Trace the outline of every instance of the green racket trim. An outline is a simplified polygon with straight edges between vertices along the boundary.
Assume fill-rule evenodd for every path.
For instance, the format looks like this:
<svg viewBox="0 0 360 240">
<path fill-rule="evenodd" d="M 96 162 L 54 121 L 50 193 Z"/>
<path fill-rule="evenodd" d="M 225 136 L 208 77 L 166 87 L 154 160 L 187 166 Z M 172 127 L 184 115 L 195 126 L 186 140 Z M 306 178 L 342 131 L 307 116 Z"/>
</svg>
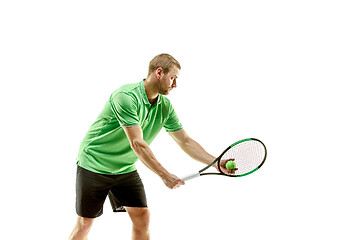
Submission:
<svg viewBox="0 0 360 240">
<path fill-rule="evenodd" d="M 248 139 L 244 139 L 237 142 L 231 145 L 230 147 L 233 147 L 240 143 L 248 141 L 252 141 L 254 140 L 250 138 Z"/>
<path fill-rule="evenodd" d="M 255 169 L 247 173 L 241 175 L 237 175 L 234 177 L 242 177 L 250 174 L 258 170 L 260 168 L 255 168 Z"/>
</svg>

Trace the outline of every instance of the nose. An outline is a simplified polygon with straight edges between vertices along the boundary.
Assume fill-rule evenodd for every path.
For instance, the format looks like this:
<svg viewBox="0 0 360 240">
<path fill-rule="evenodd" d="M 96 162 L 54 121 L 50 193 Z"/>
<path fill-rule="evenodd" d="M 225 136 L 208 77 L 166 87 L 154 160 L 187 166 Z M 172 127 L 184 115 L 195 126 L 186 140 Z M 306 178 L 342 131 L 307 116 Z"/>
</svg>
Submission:
<svg viewBox="0 0 360 240">
<path fill-rule="evenodd" d="M 174 80 L 172 84 L 172 87 L 175 88 L 177 87 L 176 80 Z"/>
</svg>

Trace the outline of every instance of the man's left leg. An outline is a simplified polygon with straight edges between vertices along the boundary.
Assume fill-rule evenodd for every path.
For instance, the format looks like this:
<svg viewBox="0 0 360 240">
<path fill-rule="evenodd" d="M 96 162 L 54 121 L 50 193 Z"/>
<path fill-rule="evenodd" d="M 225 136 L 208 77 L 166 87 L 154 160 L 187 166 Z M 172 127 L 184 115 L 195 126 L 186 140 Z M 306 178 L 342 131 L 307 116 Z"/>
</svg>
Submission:
<svg viewBox="0 0 360 240">
<path fill-rule="evenodd" d="M 150 220 L 150 213 L 147 207 L 126 207 L 126 211 L 127 211 L 133 223 L 132 236 L 132 240 L 149 240 L 150 238 L 149 228 Z"/>
</svg>

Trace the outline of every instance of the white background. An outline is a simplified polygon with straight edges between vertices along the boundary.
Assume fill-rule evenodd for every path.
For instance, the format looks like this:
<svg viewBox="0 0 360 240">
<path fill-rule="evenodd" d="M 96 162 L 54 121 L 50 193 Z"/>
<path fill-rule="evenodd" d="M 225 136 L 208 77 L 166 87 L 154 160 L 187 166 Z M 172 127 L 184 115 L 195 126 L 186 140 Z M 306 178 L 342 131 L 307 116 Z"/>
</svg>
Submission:
<svg viewBox="0 0 360 240">
<path fill-rule="evenodd" d="M 213 155 L 218 155 L 231 143 L 242 138 L 255 137 L 264 141 L 268 148 L 268 159 L 262 169 L 252 175 L 239 179 L 219 177 L 204 177 L 190 181 L 180 189 L 168 190 L 157 176 L 138 162 L 138 168 L 145 185 L 152 217 L 151 227 L 152 239 L 245 239 L 249 240 L 268 239 L 359 239 L 359 133 L 359 125 L 360 33 L 360 3 L 354 0 L 252 1 L 41 1 L 5 1 L 0 2 L 1 156 L 1 215 L 3 222 L 0 235 L 1 239 L 67 239 L 75 222 L 75 161 L 80 141 L 103 107 L 111 92 L 123 84 L 137 82 L 146 77 L 148 62 L 156 55 L 164 52 L 172 54 L 183 65 L 177 87 L 169 96 L 186 131 Z M 172 173 L 182 176 L 199 169 L 202 165 L 189 159 L 163 130 L 151 146 L 159 161 Z M 112 214 L 109 202 L 105 203 L 103 216 L 96 220 L 88 239 L 130 239 L 131 225 L 127 214 Z"/>
</svg>

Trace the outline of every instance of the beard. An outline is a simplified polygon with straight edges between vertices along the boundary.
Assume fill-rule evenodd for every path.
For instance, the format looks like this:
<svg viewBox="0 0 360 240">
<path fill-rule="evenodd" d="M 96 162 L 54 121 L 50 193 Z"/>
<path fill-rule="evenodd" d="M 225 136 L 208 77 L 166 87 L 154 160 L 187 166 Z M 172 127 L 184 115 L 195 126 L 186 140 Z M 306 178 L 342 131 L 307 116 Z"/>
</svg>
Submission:
<svg viewBox="0 0 360 240">
<path fill-rule="evenodd" d="M 161 85 L 160 81 L 157 85 L 157 87 L 159 94 L 164 95 L 168 95 L 172 89 L 173 88 L 165 88 Z"/>
<path fill-rule="evenodd" d="M 171 89 L 165 89 L 167 90 L 162 89 L 158 91 L 160 92 L 159 93 L 162 95 L 168 95 L 170 93 Z"/>
</svg>

